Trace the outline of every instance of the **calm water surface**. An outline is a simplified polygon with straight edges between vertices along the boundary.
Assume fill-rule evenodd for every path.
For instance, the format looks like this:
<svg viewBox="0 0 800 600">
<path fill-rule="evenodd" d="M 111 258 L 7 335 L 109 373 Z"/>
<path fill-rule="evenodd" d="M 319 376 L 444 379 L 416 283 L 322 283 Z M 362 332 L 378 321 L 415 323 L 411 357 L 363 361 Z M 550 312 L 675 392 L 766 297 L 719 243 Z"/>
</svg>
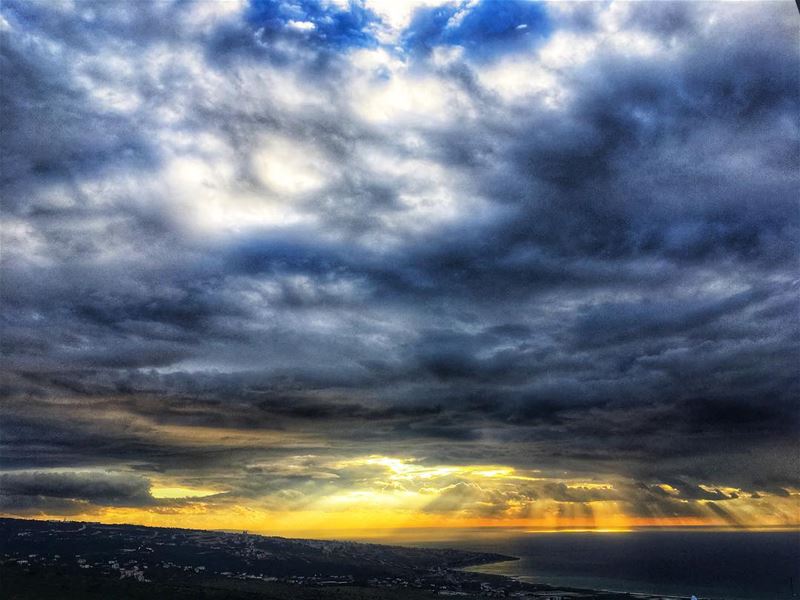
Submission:
<svg viewBox="0 0 800 600">
<path fill-rule="evenodd" d="M 447 547 L 496 552 L 516 556 L 522 560 L 477 567 L 476 571 L 519 577 L 532 582 L 610 590 L 687 596 L 692 595 L 733 600 L 786 600 L 800 598 L 800 532 L 638 531 L 626 533 L 511 533 L 505 537 L 472 535 L 459 539 L 421 542 L 415 545 Z"/>
</svg>

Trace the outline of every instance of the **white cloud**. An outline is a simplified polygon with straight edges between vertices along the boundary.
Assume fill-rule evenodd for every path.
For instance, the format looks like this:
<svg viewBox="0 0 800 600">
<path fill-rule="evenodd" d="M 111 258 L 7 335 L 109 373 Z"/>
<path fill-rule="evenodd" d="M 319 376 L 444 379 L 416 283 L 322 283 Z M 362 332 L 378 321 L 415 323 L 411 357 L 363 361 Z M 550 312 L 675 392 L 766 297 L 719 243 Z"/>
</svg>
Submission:
<svg viewBox="0 0 800 600">
<path fill-rule="evenodd" d="M 386 27 L 380 32 L 381 41 L 388 43 L 395 41 L 411 21 L 413 15 L 416 10 L 422 8 L 457 4 L 457 0 L 365 0 L 365 6 L 379 16 Z"/>
<path fill-rule="evenodd" d="M 312 145 L 286 136 L 269 135 L 252 157 L 253 166 L 258 176 L 264 184 L 281 196 L 293 196 L 318 190 L 335 178 L 334 168 L 320 151 Z"/>
<path fill-rule="evenodd" d="M 289 28 L 297 31 L 311 31 L 316 29 L 316 25 L 312 22 L 308 21 L 303 21 L 291 20 L 287 22 Z"/>
</svg>

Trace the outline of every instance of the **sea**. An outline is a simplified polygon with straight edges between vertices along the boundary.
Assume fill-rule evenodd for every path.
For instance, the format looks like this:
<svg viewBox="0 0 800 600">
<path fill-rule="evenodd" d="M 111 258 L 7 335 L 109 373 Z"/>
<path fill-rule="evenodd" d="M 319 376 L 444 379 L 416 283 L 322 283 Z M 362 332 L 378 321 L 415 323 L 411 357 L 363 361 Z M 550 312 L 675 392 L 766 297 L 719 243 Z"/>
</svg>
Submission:
<svg viewBox="0 0 800 600">
<path fill-rule="evenodd" d="M 402 544 L 432 547 L 448 547 L 517 556 L 520 560 L 478 566 L 469 570 L 514 577 L 535 583 L 687 598 L 692 595 L 719 600 L 797 600 L 800 596 L 800 531 L 641 530 L 624 532 L 556 532 L 496 531 L 483 535 L 473 529 L 441 539 L 403 539 Z"/>
</svg>

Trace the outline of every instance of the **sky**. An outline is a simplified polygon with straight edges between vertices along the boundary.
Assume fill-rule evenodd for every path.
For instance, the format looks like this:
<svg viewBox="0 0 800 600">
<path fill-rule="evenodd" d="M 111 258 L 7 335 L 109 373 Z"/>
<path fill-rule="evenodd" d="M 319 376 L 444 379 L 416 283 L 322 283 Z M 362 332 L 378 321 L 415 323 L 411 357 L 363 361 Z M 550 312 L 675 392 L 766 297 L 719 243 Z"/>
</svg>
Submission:
<svg viewBox="0 0 800 600">
<path fill-rule="evenodd" d="M 116 2 L 5 0 L 0 8 L 0 173 L 2 204 L 0 515 L 287 533 L 491 526 L 620 529 L 648 526 L 800 527 L 799 311 L 800 21 L 794 2 L 533 2 L 525 0 L 268 0 Z"/>
</svg>

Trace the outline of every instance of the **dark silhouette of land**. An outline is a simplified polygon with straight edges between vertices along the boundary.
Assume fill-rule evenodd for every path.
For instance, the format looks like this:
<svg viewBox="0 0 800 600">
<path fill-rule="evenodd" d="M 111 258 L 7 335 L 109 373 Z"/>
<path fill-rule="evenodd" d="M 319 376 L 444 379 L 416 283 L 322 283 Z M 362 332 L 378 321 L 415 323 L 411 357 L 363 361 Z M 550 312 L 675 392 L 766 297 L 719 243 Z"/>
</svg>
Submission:
<svg viewBox="0 0 800 600">
<path fill-rule="evenodd" d="M 467 598 L 506 597 L 546 599 L 620 600 L 630 595 L 570 589 L 556 590 L 548 586 L 527 584 L 509 578 L 462 571 L 464 567 L 516 559 L 504 555 L 447 549 L 428 549 L 349 542 L 283 538 L 240 533 L 73 522 L 0 519 L 0 595 L 6 599 L 87 599 L 168 597 L 172 599 L 281 599 L 304 600 L 335 598 L 407 600 L 444 596 Z"/>
</svg>

